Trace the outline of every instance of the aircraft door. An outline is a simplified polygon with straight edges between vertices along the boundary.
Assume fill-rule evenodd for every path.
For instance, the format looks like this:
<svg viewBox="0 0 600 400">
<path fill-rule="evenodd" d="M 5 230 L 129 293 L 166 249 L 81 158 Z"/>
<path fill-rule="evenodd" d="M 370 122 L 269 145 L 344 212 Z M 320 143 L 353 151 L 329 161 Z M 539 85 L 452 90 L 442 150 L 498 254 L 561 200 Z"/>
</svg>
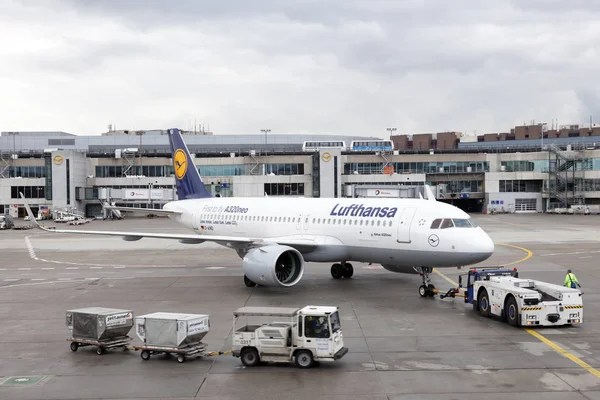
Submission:
<svg viewBox="0 0 600 400">
<path fill-rule="evenodd" d="M 398 223 L 397 234 L 397 243 L 411 243 L 411 238 L 410 231 L 412 222 L 417 209 L 416 207 L 407 207 L 402 210 Z"/>
<path fill-rule="evenodd" d="M 304 230 L 308 230 L 309 224 L 310 214 L 309 216 L 308 214 L 303 216 L 303 224 Z"/>
<path fill-rule="evenodd" d="M 192 225 L 193 230 L 197 230 L 199 229 L 199 225 L 200 215 L 198 214 L 192 214 Z"/>
</svg>

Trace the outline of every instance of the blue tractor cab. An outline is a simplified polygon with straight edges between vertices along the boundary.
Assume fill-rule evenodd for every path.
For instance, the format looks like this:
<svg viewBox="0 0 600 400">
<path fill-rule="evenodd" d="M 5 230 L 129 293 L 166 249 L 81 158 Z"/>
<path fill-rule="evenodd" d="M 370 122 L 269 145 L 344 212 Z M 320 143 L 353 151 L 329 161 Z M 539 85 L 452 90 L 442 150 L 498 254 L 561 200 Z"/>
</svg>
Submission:
<svg viewBox="0 0 600 400">
<path fill-rule="evenodd" d="M 465 303 L 473 303 L 473 283 L 476 281 L 489 280 L 491 276 L 510 276 L 518 278 L 518 273 L 517 268 L 511 269 L 513 270 L 502 268 L 484 268 L 480 269 L 473 269 L 469 270 L 467 274 L 459 275 L 459 290 L 463 288 L 463 276 L 466 280 L 466 292 L 464 298 Z"/>
</svg>

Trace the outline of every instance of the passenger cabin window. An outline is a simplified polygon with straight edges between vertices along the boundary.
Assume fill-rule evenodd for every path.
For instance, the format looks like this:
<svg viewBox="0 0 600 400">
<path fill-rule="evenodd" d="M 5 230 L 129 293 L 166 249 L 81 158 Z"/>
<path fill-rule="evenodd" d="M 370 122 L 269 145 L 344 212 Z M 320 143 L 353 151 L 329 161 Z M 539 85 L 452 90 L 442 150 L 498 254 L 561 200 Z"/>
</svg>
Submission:
<svg viewBox="0 0 600 400">
<path fill-rule="evenodd" d="M 329 331 L 327 318 L 323 317 L 311 316 L 305 316 L 305 337 L 310 338 L 327 338 L 330 336 Z"/>
</svg>

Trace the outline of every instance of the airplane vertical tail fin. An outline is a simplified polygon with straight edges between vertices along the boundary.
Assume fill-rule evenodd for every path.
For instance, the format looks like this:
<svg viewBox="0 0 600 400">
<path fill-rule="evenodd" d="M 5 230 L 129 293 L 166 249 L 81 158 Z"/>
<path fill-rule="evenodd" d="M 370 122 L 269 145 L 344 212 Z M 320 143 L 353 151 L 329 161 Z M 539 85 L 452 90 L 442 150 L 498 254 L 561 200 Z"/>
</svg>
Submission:
<svg viewBox="0 0 600 400">
<path fill-rule="evenodd" d="M 204 184 L 201 178 L 198 170 L 194 164 L 188 149 L 180 133 L 179 129 L 168 129 L 168 134 L 172 155 L 174 171 L 176 182 L 177 195 L 179 200 L 209 198 L 213 197 Z"/>
<path fill-rule="evenodd" d="M 425 187 L 425 191 L 427 196 L 426 196 L 428 201 L 436 201 L 435 195 L 434 194 L 430 186 L 426 184 Z"/>
</svg>

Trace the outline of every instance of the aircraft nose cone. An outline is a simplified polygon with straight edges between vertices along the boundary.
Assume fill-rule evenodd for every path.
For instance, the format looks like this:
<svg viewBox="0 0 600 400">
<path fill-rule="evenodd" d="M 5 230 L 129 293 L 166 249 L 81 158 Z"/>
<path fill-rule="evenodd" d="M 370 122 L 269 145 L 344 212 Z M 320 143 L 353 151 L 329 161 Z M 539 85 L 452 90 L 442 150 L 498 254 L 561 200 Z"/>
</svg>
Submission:
<svg viewBox="0 0 600 400">
<path fill-rule="evenodd" d="M 483 261 L 487 259 L 492 256 L 495 250 L 495 246 L 493 240 L 486 233 L 482 231 L 477 239 L 474 251 L 479 262 Z"/>
</svg>

